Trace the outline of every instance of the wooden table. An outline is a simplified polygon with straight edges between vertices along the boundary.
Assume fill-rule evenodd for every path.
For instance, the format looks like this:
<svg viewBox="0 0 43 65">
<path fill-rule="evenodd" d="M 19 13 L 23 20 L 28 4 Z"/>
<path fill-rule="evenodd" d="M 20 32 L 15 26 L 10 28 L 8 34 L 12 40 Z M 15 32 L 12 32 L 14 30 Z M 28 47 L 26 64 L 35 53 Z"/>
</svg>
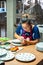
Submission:
<svg viewBox="0 0 43 65">
<path fill-rule="evenodd" d="M 31 62 L 26 63 L 18 61 L 15 59 L 14 59 L 11 61 L 5 62 L 5 65 L 37 65 L 37 63 L 39 63 L 43 58 L 43 52 L 40 52 L 35 49 L 35 45 L 31 45 L 29 46 L 25 46 L 23 47 L 25 48 L 17 53 L 25 52 L 29 52 L 35 54 L 36 58 L 37 59 Z"/>
</svg>

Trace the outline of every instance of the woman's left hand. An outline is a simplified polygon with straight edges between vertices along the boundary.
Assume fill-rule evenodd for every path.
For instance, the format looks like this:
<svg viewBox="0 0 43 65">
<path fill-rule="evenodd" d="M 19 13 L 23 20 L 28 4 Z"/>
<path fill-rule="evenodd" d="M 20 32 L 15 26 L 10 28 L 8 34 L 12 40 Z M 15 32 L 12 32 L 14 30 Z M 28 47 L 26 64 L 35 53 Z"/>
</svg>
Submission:
<svg viewBox="0 0 43 65">
<path fill-rule="evenodd" d="M 26 41 L 30 41 L 30 39 L 28 38 L 26 38 Z"/>
<path fill-rule="evenodd" d="M 21 43 L 21 44 L 26 45 L 26 40 L 24 38 Z"/>
</svg>

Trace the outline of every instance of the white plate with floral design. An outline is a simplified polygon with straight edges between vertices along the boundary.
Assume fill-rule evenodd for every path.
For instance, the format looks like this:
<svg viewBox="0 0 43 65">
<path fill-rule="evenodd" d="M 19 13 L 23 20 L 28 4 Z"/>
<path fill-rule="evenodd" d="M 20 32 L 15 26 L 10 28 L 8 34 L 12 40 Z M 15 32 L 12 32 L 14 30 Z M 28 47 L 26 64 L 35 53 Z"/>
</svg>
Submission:
<svg viewBox="0 0 43 65">
<path fill-rule="evenodd" d="M 0 60 L 6 61 L 11 60 L 16 56 L 10 51 L 7 51 L 7 55 L 6 55 L 2 57 L 0 57 Z"/>
<path fill-rule="evenodd" d="M 27 62 L 32 61 L 36 58 L 34 54 L 30 53 L 20 53 L 16 55 L 15 58 L 20 61 Z"/>
<path fill-rule="evenodd" d="M 7 54 L 7 51 L 4 49 L 0 48 L 0 57 Z"/>
</svg>

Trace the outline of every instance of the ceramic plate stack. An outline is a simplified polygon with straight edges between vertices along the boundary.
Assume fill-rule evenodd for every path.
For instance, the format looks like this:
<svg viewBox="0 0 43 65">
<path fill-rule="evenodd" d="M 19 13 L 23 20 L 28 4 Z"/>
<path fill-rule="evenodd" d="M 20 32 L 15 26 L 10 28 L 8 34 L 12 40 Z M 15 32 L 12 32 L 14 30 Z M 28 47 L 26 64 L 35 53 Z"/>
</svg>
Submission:
<svg viewBox="0 0 43 65">
<path fill-rule="evenodd" d="M 33 61 L 35 59 L 35 55 L 31 53 L 20 53 L 16 55 L 15 58 L 20 61 L 25 62 Z"/>
<path fill-rule="evenodd" d="M 40 51 L 43 51 L 43 42 L 40 42 L 36 44 L 36 49 Z"/>
<path fill-rule="evenodd" d="M 15 46 L 20 46 L 24 45 L 20 43 L 22 42 L 18 39 L 14 39 L 14 40 L 7 41 L 13 44 Z"/>
<path fill-rule="evenodd" d="M 14 58 L 14 54 L 10 51 L 8 51 L 4 49 L 1 48 L 0 51 L 0 61 L 5 61 L 10 60 Z"/>
</svg>

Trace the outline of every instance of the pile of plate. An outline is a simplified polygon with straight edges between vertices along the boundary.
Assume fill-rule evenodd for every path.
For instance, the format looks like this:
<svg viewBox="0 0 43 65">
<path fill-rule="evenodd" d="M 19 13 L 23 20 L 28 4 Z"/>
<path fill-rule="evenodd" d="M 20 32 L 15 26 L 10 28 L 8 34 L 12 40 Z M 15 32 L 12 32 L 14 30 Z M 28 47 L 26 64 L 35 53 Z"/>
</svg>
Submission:
<svg viewBox="0 0 43 65">
<path fill-rule="evenodd" d="M 0 48 L 0 60 L 1 60 L 5 61 L 10 60 L 14 58 L 14 54 L 10 51 L 8 51 L 4 49 Z"/>
<path fill-rule="evenodd" d="M 21 44 L 21 40 L 17 39 L 14 39 L 12 40 L 7 41 L 11 43 L 15 46 L 22 46 L 24 44 Z"/>
<path fill-rule="evenodd" d="M 43 42 L 40 42 L 36 44 L 36 49 L 40 51 L 43 51 Z"/>
</svg>

